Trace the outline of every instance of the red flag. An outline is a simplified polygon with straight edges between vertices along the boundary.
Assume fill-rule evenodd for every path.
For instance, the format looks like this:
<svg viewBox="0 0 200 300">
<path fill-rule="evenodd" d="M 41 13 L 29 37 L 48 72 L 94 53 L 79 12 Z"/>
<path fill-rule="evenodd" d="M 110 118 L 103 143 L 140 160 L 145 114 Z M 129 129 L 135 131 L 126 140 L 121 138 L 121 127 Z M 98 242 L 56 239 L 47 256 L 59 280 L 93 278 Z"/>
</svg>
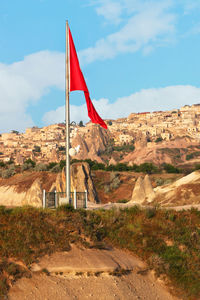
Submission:
<svg viewBox="0 0 200 300">
<path fill-rule="evenodd" d="M 92 122 L 100 125 L 104 128 L 107 129 L 107 125 L 105 123 L 101 118 L 96 111 L 90 98 L 89 92 L 83 75 L 81 70 L 80 67 L 75 47 L 71 33 L 69 28 L 69 52 L 70 72 L 70 91 L 80 90 L 85 92 L 84 93 L 85 97 L 88 111 L 88 115 Z"/>
</svg>

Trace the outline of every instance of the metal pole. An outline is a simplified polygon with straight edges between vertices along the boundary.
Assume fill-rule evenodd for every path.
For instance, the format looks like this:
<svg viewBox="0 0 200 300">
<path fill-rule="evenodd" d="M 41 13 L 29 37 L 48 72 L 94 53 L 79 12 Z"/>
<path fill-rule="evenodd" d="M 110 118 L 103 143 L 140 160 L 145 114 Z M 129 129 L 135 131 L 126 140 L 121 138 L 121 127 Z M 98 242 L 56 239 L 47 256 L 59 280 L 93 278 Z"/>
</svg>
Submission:
<svg viewBox="0 0 200 300">
<path fill-rule="evenodd" d="M 88 197 L 88 193 L 86 189 L 85 191 L 85 208 L 87 208 Z"/>
<path fill-rule="evenodd" d="M 44 189 L 43 192 L 43 203 L 42 204 L 44 209 L 46 205 L 45 204 L 46 200 L 45 202 L 46 194 Z"/>
<path fill-rule="evenodd" d="M 76 189 L 74 189 L 74 209 L 77 209 L 77 198 Z"/>
<path fill-rule="evenodd" d="M 69 83 L 69 30 L 68 21 L 66 21 L 66 57 L 65 76 L 65 82 L 66 86 L 65 88 L 66 108 L 66 113 L 65 111 L 66 121 L 66 197 L 68 201 L 69 203 L 70 201 L 70 160 L 69 156 L 70 136 L 70 120 L 69 101 L 69 88 L 70 90 Z"/>
<path fill-rule="evenodd" d="M 57 202 L 57 193 L 55 189 L 55 208 L 57 208 L 58 207 Z"/>
</svg>

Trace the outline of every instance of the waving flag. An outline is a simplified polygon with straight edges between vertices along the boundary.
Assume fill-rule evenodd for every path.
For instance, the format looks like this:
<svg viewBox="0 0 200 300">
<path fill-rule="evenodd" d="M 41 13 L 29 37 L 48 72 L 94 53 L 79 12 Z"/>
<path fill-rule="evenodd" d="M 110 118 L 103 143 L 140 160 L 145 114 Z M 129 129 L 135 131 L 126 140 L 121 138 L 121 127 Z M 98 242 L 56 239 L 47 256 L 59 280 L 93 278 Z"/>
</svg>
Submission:
<svg viewBox="0 0 200 300">
<path fill-rule="evenodd" d="M 107 129 L 107 125 L 105 123 L 101 118 L 96 111 L 90 98 L 90 96 L 84 77 L 80 68 L 79 62 L 75 47 L 71 33 L 69 28 L 69 66 L 70 72 L 69 70 L 70 76 L 70 91 L 80 90 L 84 92 L 85 97 L 87 106 L 88 114 L 89 117 L 93 123 L 96 123 L 100 125 L 104 128 Z"/>
</svg>

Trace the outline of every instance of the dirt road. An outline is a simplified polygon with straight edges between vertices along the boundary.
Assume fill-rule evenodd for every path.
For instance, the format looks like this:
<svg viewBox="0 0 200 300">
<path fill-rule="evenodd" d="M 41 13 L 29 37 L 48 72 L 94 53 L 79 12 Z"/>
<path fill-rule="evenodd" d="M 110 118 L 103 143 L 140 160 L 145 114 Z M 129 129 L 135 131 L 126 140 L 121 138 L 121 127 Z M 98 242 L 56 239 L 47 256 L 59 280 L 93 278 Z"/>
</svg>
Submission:
<svg viewBox="0 0 200 300">
<path fill-rule="evenodd" d="M 147 271 L 146 266 L 142 261 L 126 252 L 114 249 L 107 250 L 85 249 L 74 248 L 69 252 L 56 253 L 51 256 L 47 256 L 41 259 L 39 263 L 32 266 L 33 275 L 31 279 L 23 278 L 17 281 L 10 291 L 8 297 L 9 300 L 68 300 L 74 299 L 83 300 L 89 299 L 98 300 L 134 300 L 138 299 L 155 300 L 173 300 L 177 299 L 168 292 L 167 289 L 156 280 L 151 273 Z M 48 269 L 49 275 L 46 274 Z"/>
</svg>

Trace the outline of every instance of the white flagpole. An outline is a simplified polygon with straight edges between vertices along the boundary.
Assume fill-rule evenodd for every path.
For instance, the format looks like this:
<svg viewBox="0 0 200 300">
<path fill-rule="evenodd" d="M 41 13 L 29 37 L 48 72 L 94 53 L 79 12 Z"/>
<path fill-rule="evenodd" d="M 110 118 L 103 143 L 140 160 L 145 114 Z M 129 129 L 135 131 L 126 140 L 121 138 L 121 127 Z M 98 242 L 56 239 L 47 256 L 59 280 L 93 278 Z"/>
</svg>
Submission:
<svg viewBox="0 0 200 300">
<path fill-rule="evenodd" d="M 69 30 L 68 21 L 66 21 L 66 57 L 65 76 L 65 82 L 66 86 L 65 88 L 66 108 L 65 116 L 66 122 L 66 195 L 67 201 L 70 201 L 70 159 L 69 155 L 70 139 L 70 119 L 69 100 L 69 89 L 70 91 L 69 82 Z"/>
</svg>

